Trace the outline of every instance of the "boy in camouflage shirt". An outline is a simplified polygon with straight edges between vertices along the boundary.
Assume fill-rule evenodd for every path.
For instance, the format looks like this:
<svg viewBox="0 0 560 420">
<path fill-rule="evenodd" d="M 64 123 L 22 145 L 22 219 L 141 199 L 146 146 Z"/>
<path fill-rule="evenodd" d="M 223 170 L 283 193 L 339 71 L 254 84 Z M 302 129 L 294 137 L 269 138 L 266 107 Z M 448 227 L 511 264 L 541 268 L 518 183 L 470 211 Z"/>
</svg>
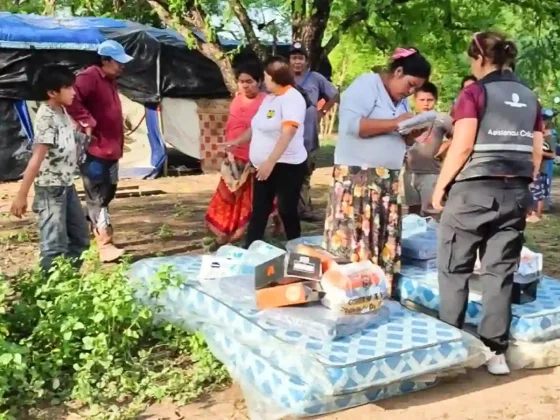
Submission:
<svg viewBox="0 0 560 420">
<path fill-rule="evenodd" d="M 20 219 L 27 211 L 27 198 L 33 182 L 35 194 L 32 210 L 37 214 L 40 234 L 41 267 L 48 273 L 55 258 L 61 256 L 73 258 L 75 265 L 79 268 L 79 257 L 89 246 L 89 231 L 84 213 L 74 185 L 74 179 L 77 170 L 80 152 L 86 141 L 86 136 L 75 131 L 72 121 L 64 108 L 71 104 L 74 97 L 73 85 L 76 77 L 67 67 L 59 65 L 49 65 L 42 69 L 36 80 L 36 86 L 43 95 L 45 100 L 41 105 L 36 115 L 33 153 L 25 172 L 20 189 L 11 207 L 11 213 Z"/>
</svg>

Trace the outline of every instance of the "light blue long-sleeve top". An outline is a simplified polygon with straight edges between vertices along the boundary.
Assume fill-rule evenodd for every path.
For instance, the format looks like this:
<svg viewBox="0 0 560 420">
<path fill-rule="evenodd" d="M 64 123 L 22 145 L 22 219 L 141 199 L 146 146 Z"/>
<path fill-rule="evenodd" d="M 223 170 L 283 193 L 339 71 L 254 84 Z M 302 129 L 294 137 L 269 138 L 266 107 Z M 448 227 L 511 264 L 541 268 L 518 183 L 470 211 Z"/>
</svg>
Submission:
<svg viewBox="0 0 560 420">
<path fill-rule="evenodd" d="M 368 138 L 361 138 L 359 134 L 360 120 L 363 118 L 380 120 L 385 119 L 393 119 L 409 111 L 408 103 L 406 99 L 395 104 L 388 93 L 379 75 L 375 73 L 367 73 L 359 76 L 352 83 L 341 95 L 339 114 L 339 128 L 338 139 L 335 151 L 335 164 L 371 168 L 401 169 L 406 151 L 406 146 L 402 136 L 396 132 L 384 134 Z"/>
</svg>

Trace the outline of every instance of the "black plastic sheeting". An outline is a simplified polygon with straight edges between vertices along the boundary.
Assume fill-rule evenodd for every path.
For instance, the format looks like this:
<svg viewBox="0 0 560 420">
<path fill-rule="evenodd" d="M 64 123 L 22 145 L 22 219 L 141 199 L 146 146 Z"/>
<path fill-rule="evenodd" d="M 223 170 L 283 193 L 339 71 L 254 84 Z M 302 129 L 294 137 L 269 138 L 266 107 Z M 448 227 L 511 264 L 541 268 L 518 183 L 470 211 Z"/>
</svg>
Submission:
<svg viewBox="0 0 560 420">
<path fill-rule="evenodd" d="M 127 67 L 118 81 L 120 91 L 132 100 L 144 104 L 159 103 L 162 96 L 193 98 L 219 98 L 228 97 L 229 93 L 224 83 L 219 68 L 211 61 L 198 52 L 187 49 L 185 44 L 182 48 L 162 44 L 144 31 L 137 31 L 124 35 L 111 37 L 124 45 L 126 52 L 136 58 Z M 96 52 L 87 51 L 63 50 L 5 49 L 0 49 L 0 97 L 30 100 L 39 100 L 40 96 L 33 89 L 32 82 L 35 74 L 44 64 L 55 63 L 66 65 L 76 71 L 100 62 Z M 160 77 L 158 85 L 158 65 Z"/>
<path fill-rule="evenodd" d="M 14 100 L 8 99 L 0 99 L 0 182 L 18 179 L 22 176 L 31 155 L 31 147 L 23 128 L 14 105 Z"/>
<path fill-rule="evenodd" d="M 144 104 L 158 104 L 162 97 L 200 98 L 227 98 L 229 94 L 218 66 L 199 52 L 188 48 L 185 42 L 170 34 L 165 36 L 160 32 L 156 33 L 138 29 L 132 31 L 128 27 L 126 31 L 122 29 L 102 29 L 101 31 L 107 39 L 113 39 L 123 44 L 128 54 L 135 58 L 128 66 L 118 82 L 121 92 L 132 100 Z M 0 98 L 15 98 L 29 100 L 39 100 L 40 96 L 33 90 L 32 81 L 35 74 L 44 64 L 55 63 L 64 64 L 76 71 L 98 62 L 99 58 L 95 52 L 89 51 L 66 50 L 12 49 L 2 48 L 0 52 Z M 233 61 L 234 66 L 242 60 L 258 60 L 250 48 L 245 48 L 237 53 Z M 320 62 L 319 71 L 329 79 L 332 71 L 328 59 Z M 277 47 L 277 54 L 288 56 L 289 46 L 284 45 Z"/>
</svg>

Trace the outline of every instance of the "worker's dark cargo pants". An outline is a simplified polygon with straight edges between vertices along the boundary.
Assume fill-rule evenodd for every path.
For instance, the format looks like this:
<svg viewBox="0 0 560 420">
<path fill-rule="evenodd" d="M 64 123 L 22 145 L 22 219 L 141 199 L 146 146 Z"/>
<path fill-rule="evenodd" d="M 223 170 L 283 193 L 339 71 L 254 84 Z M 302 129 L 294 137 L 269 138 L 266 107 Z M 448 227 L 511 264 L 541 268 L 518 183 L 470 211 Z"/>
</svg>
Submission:
<svg viewBox="0 0 560 420">
<path fill-rule="evenodd" d="M 481 262 L 480 279 L 482 289 L 483 316 L 479 326 L 479 334 L 482 340 L 490 349 L 498 354 L 505 352 L 508 346 L 513 278 L 518 267 L 523 241 L 523 232 L 525 228 L 527 211 L 532 202 L 532 198 L 528 188 L 528 182 L 520 178 L 498 179 L 489 178 L 458 182 L 452 186 L 442 215 L 438 240 L 438 262 L 440 297 L 440 320 L 462 329 L 465 318 L 469 291 L 468 282 L 473 272 L 478 250 Z"/>
</svg>

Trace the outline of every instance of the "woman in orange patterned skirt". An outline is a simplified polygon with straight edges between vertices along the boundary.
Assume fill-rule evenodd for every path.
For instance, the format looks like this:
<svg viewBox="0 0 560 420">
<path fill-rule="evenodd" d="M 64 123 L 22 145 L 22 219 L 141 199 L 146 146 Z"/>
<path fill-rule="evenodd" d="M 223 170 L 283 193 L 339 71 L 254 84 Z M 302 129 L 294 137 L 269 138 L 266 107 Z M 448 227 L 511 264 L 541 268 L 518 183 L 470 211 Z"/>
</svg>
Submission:
<svg viewBox="0 0 560 420">
<path fill-rule="evenodd" d="M 406 99 L 430 77 L 431 67 L 424 57 L 415 49 L 398 48 L 391 59 L 388 70 L 381 73 L 369 73 L 359 76 L 342 95 L 339 110 L 339 137 L 336 145 L 333 178 L 326 215 L 324 237 L 324 247 L 332 253 L 353 262 L 369 260 L 378 265 L 385 271 L 392 295 L 396 292 L 400 262 L 401 206 L 399 192 L 399 174 L 404 158 L 407 142 L 419 133 L 413 133 L 405 139 L 397 131 L 399 123 L 411 117 Z"/>
<path fill-rule="evenodd" d="M 205 245 L 216 247 L 224 244 L 238 241 L 243 237 L 252 212 L 252 198 L 254 171 L 249 162 L 249 144 L 229 148 L 221 168 L 221 178 L 216 192 L 210 201 L 205 220 L 208 229 L 217 237 Z M 228 120 L 225 131 L 226 142 L 234 141 L 250 128 L 252 118 L 256 113 L 267 94 L 260 90 L 263 74 L 261 69 L 256 65 L 247 64 L 238 68 L 236 74 L 239 91 L 231 103 Z M 278 233 L 281 227 L 278 216 L 274 214 L 276 233 Z"/>
</svg>

